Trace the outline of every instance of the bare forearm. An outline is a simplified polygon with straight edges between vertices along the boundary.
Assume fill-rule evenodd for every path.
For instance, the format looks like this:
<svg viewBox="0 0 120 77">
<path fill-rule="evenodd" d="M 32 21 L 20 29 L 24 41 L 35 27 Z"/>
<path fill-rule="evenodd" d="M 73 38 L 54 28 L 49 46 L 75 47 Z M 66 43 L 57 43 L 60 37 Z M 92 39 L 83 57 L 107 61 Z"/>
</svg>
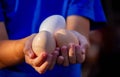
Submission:
<svg viewBox="0 0 120 77">
<path fill-rule="evenodd" d="M 90 23 L 88 19 L 83 17 L 79 16 L 72 15 L 72 16 L 67 17 L 67 29 L 72 30 L 74 30 L 82 34 L 86 37 L 88 38 L 88 36 L 90 29 Z"/>
<path fill-rule="evenodd" d="M 4 22 L 0 22 L 0 68 L 7 67 L 5 66 L 9 66 L 19 63 L 17 62 L 21 62 L 23 59 L 23 52 L 22 51 L 24 43 L 24 39 L 18 40 L 9 40 L 8 37 Z"/>
<path fill-rule="evenodd" d="M 27 39 L 28 38 L 23 38 L 25 39 L 15 40 L 0 40 L 0 68 L 1 68 L 13 65 L 17 64 L 23 61 L 24 59 L 24 55 L 23 50 L 24 44 Z"/>
</svg>

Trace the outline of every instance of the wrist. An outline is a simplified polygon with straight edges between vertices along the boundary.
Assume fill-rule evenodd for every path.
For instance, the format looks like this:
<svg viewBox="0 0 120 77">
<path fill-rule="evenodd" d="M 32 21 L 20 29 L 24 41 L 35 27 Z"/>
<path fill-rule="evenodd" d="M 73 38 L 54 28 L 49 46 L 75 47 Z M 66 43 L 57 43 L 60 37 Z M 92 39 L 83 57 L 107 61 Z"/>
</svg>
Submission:
<svg viewBox="0 0 120 77">
<path fill-rule="evenodd" d="M 19 62 L 23 62 L 25 57 L 23 51 L 25 44 L 25 43 L 27 39 L 28 38 L 22 38 L 24 39 L 17 40 L 16 43 L 16 48 L 15 46 L 16 50 L 16 56 Z"/>
<path fill-rule="evenodd" d="M 20 62 L 21 60 L 21 62 L 24 61 L 25 57 L 25 55 L 23 51 L 24 51 L 24 48 L 26 43 L 29 39 L 34 37 L 36 34 L 33 34 L 29 36 L 18 40 L 16 42 L 16 49 L 17 53 L 16 54 Z"/>
<path fill-rule="evenodd" d="M 90 27 L 90 23 L 89 19 L 86 18 L 81 16 L 73 16 L 75 15 L 67 17 L 67 27 L 65 27 L 69 30 L 73 30 L 76 31 L 81 34 L 87 38 L 89 37 Z"/>
</svg>

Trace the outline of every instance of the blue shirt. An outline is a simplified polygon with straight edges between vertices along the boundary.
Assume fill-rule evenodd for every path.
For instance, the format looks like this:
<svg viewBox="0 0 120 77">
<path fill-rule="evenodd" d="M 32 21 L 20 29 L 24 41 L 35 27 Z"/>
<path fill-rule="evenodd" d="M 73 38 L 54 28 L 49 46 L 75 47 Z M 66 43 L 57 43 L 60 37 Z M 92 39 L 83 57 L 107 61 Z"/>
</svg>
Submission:
<svg viewBox="0 0 120 77">
<path fill-rule="evenodd" d="M 10 39 L 14 40 L 15 39 L 19 39 L 30 35 L 33 33 L 37 33 L 39 29 L 39 26 L 43 20 L 47 17 L 51 15 L 55 15 L 56 14 L 64 16 L 66 18 L 67 16 L 74 15 L 82 16 L 87 18 L 91 20 L 92 26 L 91 24 L 91 28 L 95 28 L 93 27 L 96 26 L 96 23 L 102 23 L 106 21 L 103 10 L 101 5 L 100 0 L 0 0 L 0 21 L 4 21 L 6 26 L 7 31 L 9 38 Z M 7 68 L 0 70 L 0 76 L 3 77 L 80 77 L 81 75 L 81 65 L 79 64 L 70 65 L 69 67 L 64 67 L 56 64 L 56 65 L 53 70 L 49 71 L 48 70 L 45 74 L 41 75 L 38 73 L 30 66 L 24 62 L 20 64 L 9 68 Z"/>
</svg>

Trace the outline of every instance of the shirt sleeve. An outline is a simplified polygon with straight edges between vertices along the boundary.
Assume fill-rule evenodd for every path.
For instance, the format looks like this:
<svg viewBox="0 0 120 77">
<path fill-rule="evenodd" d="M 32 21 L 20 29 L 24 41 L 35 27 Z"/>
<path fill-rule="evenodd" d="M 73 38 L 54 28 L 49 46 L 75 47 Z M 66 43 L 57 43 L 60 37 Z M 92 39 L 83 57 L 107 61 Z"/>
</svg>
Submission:
<svg viewBox="0 0 120 77">
<path fill-rule="evenodd" d="M 4 16 L 2 6 L 1 1 L 0 3 L 0 21 L 4 21 Z"/>
<path fill-rule="evenodd" d="M 70 5 L 69 3 L 68 11 L 67 15 L 69 16 L 72 15 L 76 15 L 85 17 L 89 19 L 90 19 L 91 23 L 91 29 L 104 26 L 106 22 L 106 18 L 103 10 L 102 5 L 100 0 L 71 0 Z"/>
</svg>

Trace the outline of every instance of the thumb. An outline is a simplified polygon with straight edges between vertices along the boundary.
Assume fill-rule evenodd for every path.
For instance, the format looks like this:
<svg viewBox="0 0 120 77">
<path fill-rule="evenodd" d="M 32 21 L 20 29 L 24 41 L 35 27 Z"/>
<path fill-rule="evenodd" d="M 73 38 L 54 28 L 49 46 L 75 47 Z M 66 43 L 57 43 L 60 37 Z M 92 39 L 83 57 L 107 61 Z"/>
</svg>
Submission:
<svg viewBox="0 0 120 77">
<path fill-rule="evenodd" d="M 29 56 L 31 58 L 37 57 L 36 56 L 33 50 L 32 49 L 32 41 L 35 36 L 35 34 L 32 34 L 32 35 L 28 37 L 28 39 L 25 44 L 24 47 L 23 51 L 25 55 Z"/>
</svg>

